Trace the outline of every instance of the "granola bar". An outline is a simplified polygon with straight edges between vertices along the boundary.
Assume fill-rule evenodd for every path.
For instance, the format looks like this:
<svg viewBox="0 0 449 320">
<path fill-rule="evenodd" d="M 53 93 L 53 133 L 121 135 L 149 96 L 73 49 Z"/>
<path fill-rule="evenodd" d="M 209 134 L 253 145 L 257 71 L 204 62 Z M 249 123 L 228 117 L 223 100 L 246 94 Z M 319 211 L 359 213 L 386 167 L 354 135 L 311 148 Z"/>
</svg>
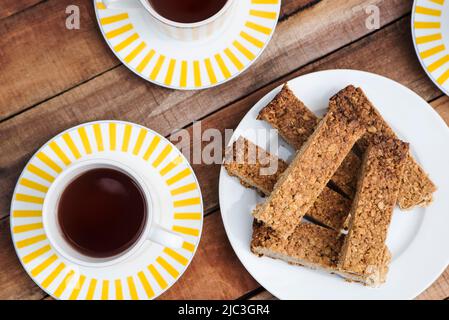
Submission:
<svg viewBox="0 0 449 320">
<path fill-rule="evenodd" d="M 290 89 L 287 84 L 284 86 L 280 92 L 269 105 L 262 109 L 257 119 L 266 121 L 278 130 L 280 136 L 295 149 L 299 150 L 305 142 L 312 134 L 320 120 L 315 114 L 300 101 Z M 352 152 L 350 152 L 332 178 L 331 183 L 338 188 L 348 196 L 353 196 L 354 194 L 357 182 L 357 170 L 360 166 L 360 160 L 358 156 Z"/>
<path fill-rule="evenodd" d="M 367 133 L 356 145 L 364 152 L 368 147 L 379 135 L 389 138 L 397 139 L 396 134 L 386 122 L 378 111 L 369 100 L 361 88 L 356 88 L 353 86 L 348 86 L 332 98 L 329 105 L 350 105 L 354 106 L 361 120 L 366 125 Z M 399 193 L 398 203 L 401 209 L 411 209 L 415 206 L 427 206 L 432 202 L 433 194 L 436 190 L 436 187 L 425 172 L 417 163 L 409 153 L 407 159 Z"/>
<path fill-rule="evenodd" d="M 389 265 L 391 261 L 391 254 L 387 246 L 385 244 L 379 258 L 379 265 L 374 275 L 368 276 L 365 274 L 358 274 L 353 272 L 349 272 L 341 269 L 337 266 L 335 274 L 339 275 L 345 279 L 350 282 L 358 282 L 363 284 L 367 286 L 377 287 L 381 284 L 386 282 L 387 276 L 389 269 Z"/>
<path fill-rule="evenodd" d="M 251 244 L 251 250 L 255 255 L 268 257 L 281 260 L 293 265 L 303 266 L 313 269 L 324 271 L 338 275 L 350 282 L 359 282 L 363 284 L 372 286 L 374 284 L 363 275 L 346 272 L 338 268 L 338 261 L 341 250 L 345 240 L 345 235 L 310 223 L 303 222 L 298 225 L 292 235 L 287 239 L 279 238 L 274 231 L 260 222 L 255 221 L 253 224 L 253 232 Z M 381 257 L 381 263 L 379 277 L 384 283 L 391 258 L 391 254 L 385 245 Z"/>
<path fill-rule="evenodd" d="M 301 222 L 295 229 L 292 235 L 287 239 L 278 237 L 274 231 L 260 222 L 255 221 L 253 225 L 253 232 L 251 244 L 251 250 L 254 254 L 282 260 L 291 264 L 304 266 L 315 269 L 319 269 L 331 272 L 338 272 L 337 266 L 339 253 L 343 244 L 344 234 L 309 223 Z"/>
<path fill-rule="evenodd" d="M 226 149 L 225 156 L 224 166 L 230 175 L 238 177 L 243 184 L 248 187 L 254 188 L 264 195 L 269 195 L 272 191 L 281 174 L 287 169 L 288 165 L 286 162 L 271 154 L 243 137 L 239 137 L 231 146 Z M 265 174 L 263 174 L 262 169 L 265 169 Z M 271 166 L 272 170 L 267 169 Z"/>
<path fill-rule="evenodd" d="M 361 175 L 353 205 L 349 225 L 349 231 L 340 254 L 339 269 L 343 272 L 365 278 L 367 284 L 375 286 L 385 281 L 386 270 L 385 260 L 388 260 L 385 244 L 388 230 L 398 195 L 405 163 L 409 150 L 408 144 L 396 139 L 391 139 L 379 135 L 373 145 L 369 146 L 366 152 L 362 166 Z"/>
<path fill-rule="evenodd" d="M 318 118 L 302 103 L 286 85 L 274 100 L 265 108 L 261 112 L 258 118 L 266 121 L 279 130 L 280 135 L 290 144 L 298 149 L 311 133 L 313 124 Z M 433 194 L 437 189 L 423 169 L 416 162 L 409 154 L 402 181 L 398 201 L 400 208 L 404 210 L 409 210 L 416 206 L 427 206 L 432 202 Z M 396 138 L 395 134 L 368 99 L 361 89 L 357 89 L 353 86 L 349 86 L 331 99 L 331 103 L 345 103 L 350 102 L 355 105 L 361 104 L 364 110 L 363 114 L 368 121 L 368 136 L 359 144 L 362 150 L 366 149 L 372 136 L 380 133 Z M 339 188 L 349 196 L 353 195 L 355 188 L 360 160 L 352 151 L 331 180 Z"/>
<path fill-rule="evenodd" d="M 347 230 L 349 222 L 349 215 L 352 201 L 343 197 L 341 194 L 327 187 L 326 186 L 314 203 L 311 209 L 306 213 L 306 217 L 313 222 L 326 226 L 337 231 Z"/>
<path fill-rule="evenodd" d="M 273 100 L 271 103 L 261 110 L 258 116 L 258 120 L 264 120 L 270 124 L 279 131 L 279 135 L 295 149 L 299 150 L 309 137 L 314 131 L 320 120 L 315 114 L 300 101 L 286 84 Z"/>
<path fill-rule="evenodd" d="M 269 196 L 281 174 L 287 169 L 287 163 L 257 146 L 247 139 L 241 137 L 226 150 L 226 156 L 224 166 L 229 174 L 238 178 L 245 187 L 254 188 L 264 195 Z M 333 229 L 339 231 L 345 228 L 351 205 L 351 201 L 331 189 L 326 187 L 306 215 L 307 218 L 317 223 Z M 261 169 L 271 165 L 277 168 L 270 174 L 262 174 Z M 252 151 L 256 156 L 251 157 L 250 152 Z"/>
<path fill-rule="evenodd" d="M 278 180 L 273 191 L 265 202 L 253 212 L 255 218 L 263 222 L 284 237 L 288 237 L 294 230 L 298 222 L 310 209 L 346 156 L 360 137 L 364 134 L 365 130 L 356 117 L 350 107 L 334 109 L 330 108 L 327 114 L 319 124 L 314 132 L 300 150 L 291 164 Z"/>
</svg>

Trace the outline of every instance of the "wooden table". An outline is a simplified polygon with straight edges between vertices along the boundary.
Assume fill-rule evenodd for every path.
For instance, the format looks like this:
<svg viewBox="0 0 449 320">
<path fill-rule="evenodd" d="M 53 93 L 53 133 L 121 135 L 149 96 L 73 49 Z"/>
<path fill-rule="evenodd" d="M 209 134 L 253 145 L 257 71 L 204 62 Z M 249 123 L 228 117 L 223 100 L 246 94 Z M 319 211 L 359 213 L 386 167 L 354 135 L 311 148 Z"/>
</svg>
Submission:
<svg viewBox="0 0 449 320">
<path fill-rule="evenodd" d="M 265 94 L 278 85 L 299 75 L 323 69 L 346 68 L 365 70 L 389 77 L 409 87 L 429 102 L 449 124 L 449 99 L 433 85 L 421 68 L 413 48 L 410 29 L 411 0 L 283 0 L 281 17 L 274 38 L 259 60 L 247 71 L 237 79 L 219 87 L 197 92 L 174 91 L 155 86 L 138 78 L 117 60 L 104 42 L 97 25 L 91 0 L 2 0 L 0 6 L 0 246 L 0 299 L 43 299 L 47 297 L 25 273 L 15 254 L 10 237 L 8 215 L 13 188 L 25 163 L 40 146 L 57 133 L 80 123 L 102 119 L 117 119 L 135 122 L 167 135 L 179 128 L 191 128 L 193 121 L 202 119 L 202 129 L 212 128 L 234 128 L 249 109 Z M 203 191 L 205 207 L 204 233 L 201 244 L 192 264 L 184 275 L 162 298 L 167 299 L 273 299 L 244 269 L 230 246 L 223 227 L 218 204 L 218 180 L 219 166 L 195 165 L 194 169 L 199 179 Z M 427 290 L 417 299 L 445 299 L 449 297 L 449 269 Z M 65 29 L 66 7 L 72 4 L 79 5 L 81 12 L 81 30 L 69 30 Z M 365 7 L 373 4 L 380 9 L 381 29 L 369 30 L 365 24 L 368 17 Z"/>
</svg>

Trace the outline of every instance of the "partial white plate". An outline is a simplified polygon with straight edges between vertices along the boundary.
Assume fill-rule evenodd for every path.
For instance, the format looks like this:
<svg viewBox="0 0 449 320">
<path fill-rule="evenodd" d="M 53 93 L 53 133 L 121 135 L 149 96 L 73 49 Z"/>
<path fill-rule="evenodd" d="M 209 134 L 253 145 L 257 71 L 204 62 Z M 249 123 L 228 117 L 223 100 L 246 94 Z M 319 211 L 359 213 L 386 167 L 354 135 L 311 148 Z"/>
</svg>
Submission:
<svg viewBox="0 0 449 320">
<path fill-rule="evenodd" d="M 289 86 L 300 99 L 317 114 L 323 114 L 327 107 L 329 98 L 349 84 L 362 87 L 368 96 L 401 139 L 410 142 L 413 154 L 429 174 L 438 187 L 433 204 L 427 208 L 417 208 L 410 212 L 395 211 L 387 242 L 393 256 L 387 283 L 379 288 L 368 288 L 356 283 L 348 283 L 337 276 L 296 266 L 268 258 L 258 258 L 250 252 L 250 242 L 252 231 L 252 220 L 251 212 L 257 203 L 263 201 L 255 191 L 243 187 L 222 168 L 219 188 L 221 212 L 227 234 L 232 246 L 244 266 L 259 283 L 279 299 L 411 299 L 417 296 L 434 282 L 446 268 L 449 262 L 449 196 L 449 172 L 447 168 L 449 161 L 449 129 L 445 123 L 426 101 L 407 88 L 389 79 L 377 75 L 359 71 L 347 70 L 330 70 L 302 76 L 289 82 Z M 268 94 L 257 103 L 242 120 L 233 137 L 232 142 L 241 134 L 265 149 L 268 145 L 268 135 L 262 134 L 271 129 L 269 125 L 255 119 L 259 111 L 269 103 L 282 88 L 279 87 Z M 293 150 L 281 141 L 278 152 L 279 156 L 285 159 L 291 158 Z"/>
</svg>

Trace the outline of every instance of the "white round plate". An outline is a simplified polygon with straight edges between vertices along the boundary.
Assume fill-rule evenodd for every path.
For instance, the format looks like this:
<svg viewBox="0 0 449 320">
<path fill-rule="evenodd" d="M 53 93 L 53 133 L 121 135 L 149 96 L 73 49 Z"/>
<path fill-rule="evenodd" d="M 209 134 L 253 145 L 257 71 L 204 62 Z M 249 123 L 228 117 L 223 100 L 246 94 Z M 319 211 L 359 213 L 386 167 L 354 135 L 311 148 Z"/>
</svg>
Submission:
<svg viewBox="0 0 449 320">
<path fill-rule="evenodd" d="M 57 299 L 72 299 L 79 300 L 102 299 L 106 300 L 125 299 L 153 299 L 163 293 L 179 279 L 193 258 L 200 240 L 203 221 L 203 206 L 200 188 L 192 169 L 180 151 L 161 135 L 144 127 L 131 123 L 115 121 L 101 121 L 85 124 L 69 129 L 50 140 L 29 161 L 19 179 L 14 192 L 11 208 L 11 229 L 13 242 L 20 261 L 32 279 L 47 293 Z M 130 167 L 144 179 L 155 193 L 152 204 L 160 208 L 160 214 L 153 217 L 160 226 L 177 233 L 184 238 L 184 246 L 180 249 L 175 250 L 147 241 L 129 260 L 107 267 L 84 267 L 68 261 L 54 250 L 47 238 L 42 223 L 42 205 L 47 191 L 54 179 L 70 166 L 82 161 L 97 158 L 117 161 Z"/>
<path fill-rule="evenodd" d="M 449 0 L 415 0 L 413 8 L 412 19 L 412 29 L 415 48 L 421 63 L 428 75 L 437 86 L 447 95 L 449 95 Z"/>
<path fill-rule="evenodd" d="M 364 72 L 348 70 L 332 70 L 305 75 L 289 82 L 289 86 L 300 99 L 313 111 L 320 115 L 325 113 L 328 105 L 329 98 L 348 85 L 352 84 L 363 88 L 368 96 L 401 139 L 410 142 L 413 154 L 434 181 L 438 187 L 433 204 L 427 208 L 417 208 L 410 212 L 395 211 L 388 238 L 387 243 L 393 255 L 387 282 L 379 288 L 369 288 L 356 283 L 349 283 L 337 276 L 288 264 L 278 260 L 257 257 L 250 252 L 250 242 L 252 231 L 252 220 L 251 212 L 257 203 L 263 201 L 254 190 L 243 188 L 236 179 L 229 176 L 224 168 L 221 169 L 219 191 L 222 216 L 227 234 L 232 246 L 245 267 L 258 282 L 279 299 L 413 299 L 435 281 L 448 265 L 449 259 L 449 233 L 447 229 L 449 225 L 449 172 L 446 167 L 449 162 L 449 128 L 428 103 L 406 87 L 384 77 Z M 232 142 L 241 134 L 260 146 L 267 148 L 266 134 L 261 134 L 270 129 L 267 123 L 255 120 L 259 111 L 269 103 L 281 89 L 280 86 L 260 100 L 242 120 L 235 133 Z M 292 150 L 284 143 L 279 148 L 278 156 L 286 160 L 292 157 Z"/>
<path fill-rule="evenodd" d="M 233 17 L 221 32 L 207 39 L 190 42 L 176 40 L 165 35 L 158 30 L 145 10 L 106 9 L 102 1 L 94 0 L 97 19 L 101 30 L 106 41 L 118 59 L 133 72 L 146 80 L 165 87 L 183 90 L 192 90 L 209 88 L 226 82 L 237 76 L 247 69 L 261 54 L 269 42 L 274 32 L 279 17 L 281 0 L 264 1 L 244 0 L 236 0 Z"/>
</svg>

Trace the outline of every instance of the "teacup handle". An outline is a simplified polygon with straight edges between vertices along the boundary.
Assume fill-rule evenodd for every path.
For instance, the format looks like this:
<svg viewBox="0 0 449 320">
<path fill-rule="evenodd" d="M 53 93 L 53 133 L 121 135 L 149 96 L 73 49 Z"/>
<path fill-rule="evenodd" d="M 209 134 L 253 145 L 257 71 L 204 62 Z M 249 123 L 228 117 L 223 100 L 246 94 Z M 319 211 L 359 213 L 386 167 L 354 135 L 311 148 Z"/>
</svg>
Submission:
<svg viewBox="0 0 449 320">
<path fill-rule="evenodd" d="M 169 247 L 174 249 L 183 247 L 182 246 L 184 241 L 182 237 L 164 229 L 157 225 L 152 227 L 147 239 L 157 243 L 161 245 Z"/>
<path fill-rule="evenodd" d="M 102 0 L 104 5 L 109 9 L 134 9 L 141 8 L 141 5 L 139 0 L 130 0 L 126 1 L 120 0 Z"/>
</svg>

